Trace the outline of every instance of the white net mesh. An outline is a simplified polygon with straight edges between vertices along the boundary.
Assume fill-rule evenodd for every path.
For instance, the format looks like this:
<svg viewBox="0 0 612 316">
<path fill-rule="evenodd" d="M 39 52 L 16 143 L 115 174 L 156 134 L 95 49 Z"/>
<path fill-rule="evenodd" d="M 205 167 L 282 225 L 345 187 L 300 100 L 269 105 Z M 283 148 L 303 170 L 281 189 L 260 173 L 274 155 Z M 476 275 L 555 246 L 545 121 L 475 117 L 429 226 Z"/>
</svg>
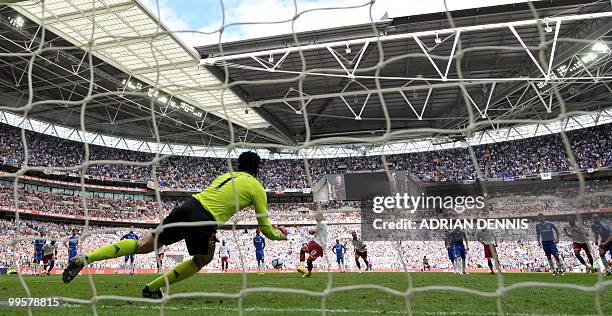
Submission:
<svg viewBox="0 0 612 316">
<path fill-rule="evenodd" d="M 274 51 L 276 58 L 283 56 L 280 61 L 265 61 L 268 51 L 246 54 L 264 68 L 242 65 L 234 61 L 237 55 L 219 56 L 202 61 L 205 65 L 222 67 L 224 82 L 220 82 L 203 69 L 186 71 L 180 76 L 173 77 L 167 72 L 183 64 L 193 64 L 191 56 L 184 60 L 170 49 L 179 42 L 164 43 L 170 33 L 163 25 L 142 12 L 142 6 L 133 1 L 31 1 L 11 3 L 9 7 L 41 25 L 31 42 L 20 52 L 1 51 L 0 58 L 22 57 L 26 60 L 24 104 L 20 106 L 0 106 L 0 110 L 19 114 L 22 118 L 21 135 L 23 159 L 17 171 L 0 175 L 13 181 L 14 208 L 19 209 L 19 178 L 32 171 L 77 171 L 80 178 L 80 201 L 85 220 L 80 243 L 83 248 L 91 237 L 117 230 L 108 228 L 91 227 L 91 205 L 88 201 L 86 178 L 89 168 L 106 165 L 145 169 L 151 175 L 160 222 L 165 216 L 159 186 L 160 163 L 171 158 L 163 153 L 163 148 L 152 149 L 155 158 L 144 161 L 124 159 L 99 160 L 91 159 L 89 127 L 86 123 L 86 113 L 98 98 L 113 96 L 124 98 L 149 97 L 151 127 L 156 144 L 162 143 L 157 121 L 166 119 L 166 113 L 155 102 L 159 90 L 192 89 L 186 96 L 198 106 L 185 105 L 181 110 L 200 116 L 206 111 L 228 119 L 228 142 L 225 148 L 232 156 L 244 149 L 274 148 L 306 152 L 325 144 L 359 144 L 379 148 L 382 165 L 390 180 L 392 176 L 385 154 L 390 153 L 397 140 L 435 133 L 441 135 L 461 135 L 470 140 L 485 128 L 497 129 L 508 124 L 549 124 L 544 126 L 563 126 L 559 131 L 568 164 L 578 180 L 578 203 L 587 199 L 583 170 L 578 164 L 564 127 L 579 114 L 591 119 L 598 113 L 603 123 L 611 117 L 606 111 L 590 112 L 575 106 L 567 107 L 565 89 L 570 83 L 591 82 L 605 84 L 610 80 L 606 58 L 610 55 L 606 40 L 558 35 L 565 22 L 611 19 L 610 6 L 603 12 L 582 14 L 579 6 L 573 7 L 566 13 L 543 17 L 530 2 L 531 17 L 510 22 L 455 26 L 452 12 L 445 11 L 449 28 L 385 35 L 370 15 L 371 31 L 369 37 L 349 40 L 354 49 L 362 45 L 352 61 L 338 52 L 344 45 L 315 44 L 303 45 L 294 31 L 289 48 Z M 413 314 L 413 297 L 422 292 L 443 291 L 496 299 L 497 310 L 490 313 L 504 315 L 509 309 L 504 300 L 510 292 L 526 288 L 555 288 L 595 293 L 594 307 L 587 312 L 605 316 L 603 295 L 612 282 L 600 275 L 592 285 L 551 282 L 520 282 L 508 284 L 503 273 L 497 273 L 495 290 L 483 291 L 459 286 L 437 285 L 415 286 L 411 270 L 404 259 L 408 250 L 402 242 L 393 242 L 394 252 L 408 286 L 405 291 L 375 284 L 335 286 L 334 273 L 328 272 L 324 290 L 299 289 L 281 286 L 251 287 L 245 266 L 244 243 L 236 242 L 236 247 L 242 269 L 241 290 L 233 293 L 212 289 L 194 292 L 174 292 L 170 286 L 164 299 L 157 301 L 132 296 L 98 295 L 98 280 L 91 274 L 87 274 L 92 295 L 89 299 L 61 297 L 64 302 L 71 304 L 90 304 L 92 314 L 98 314 L 100 306 L 112 301 L 154 303 L 161 314 L 165 314 L 167 302 L 182 298 L 223 298 L 237 300 L 237 308 L 218 312 L 232 311 L 241 315 L 248 312 L 310 313 L 359 312 L 332 310 L 326 302 L 335 293 L 374 290 L 401 298 L 404 302 L 402 313 Z M 28 163 L 31 156 L 26 130 L 31 111 L 46 104 L 57 104 L 74 109 L 80 116 L 80 135 L 85 154 L 79 164 L 67 166 L 59 165 L 35 166 Z M 302 116 L 305 129 L 304 141 L 298 145 L 247 141 L 247 136 L 235 134 L 236 126 L 257 126 L 262 118 L 256 115 L 242 114 L 246 106 L 230 88 L 251 84 L 272 86 L 289 82 L 294 83 L 296 93 L 287 93 L 284 98 L 248 105 L 283 104 Z M 363 111 L 370 97 L 378 99 L 385 127 L 379 135 L 368 137 L 311 137 L 309 101 L 325 98 L 340 98 L 356 120 L 368 120 Z M 448 128 L 395 129 L 393 117 L 389 114 L 387 101 L 391 93 L 400 94 L 405 101 L 407 111 L 414 120 L 427 120 L 427 99 L 422 108 L 410 102 L 409 92 L 425 92 L 428 100 L 433 89 L 455 88 L 465 106 L 467 122 Z M 63 56 L 76 50 L 85 51 L 76 69 L 67 70 L 66 77 L 88 83 L 87 93 L 79 98 L 36 100 L 34 65 L 39 59 L 53 61 L 51 55 Z M 486 74 L 464 73 L 465 56 L 480 51 L 523 52 L 525 66 L 532 74 L 491 78 Z M 525 82 L 524 88 L 535 92 L 531 102 L 519 106 L 537 109 L 531 118 L 491 115 L 493 105 L 490 101 L 497 84 Z M 149 91 L 129 89 L 129 78 L 123 90 L 102 92 L 96 84 L 100 60 L 112 60 L 118 69 L 130 69 L 136 78 L 152 83 Z M 320 306 L 297 310 L 253 309 L 243 302 L 249 294 L 266 292 L 319 298 Z M 439 76 L 398 77 L 405 85 L 391 88 L 385 83 L 393 78 L 381 74 L 385 69 L 410 58 L 424 58 Z M 339 76 L 361 85 L 362 89 L 313 95 L 303 87 L 308 76 Z M 507 32 L 516 39 L 515 45 L 466 45 L 460 35 L 492 29 Z M 288 21 L 246 22 L 239 25 L 296 23 L 306 14 L 319 11 L 371 10 L 376 1 L 340 6 L 333 5 L 305 10 L 296 2 L 292 18 Z M 554 53 L 557 43 L 582 43 L 586 48 L 605 44 L 605 49 L 556 62 Z M 230 81 L 229 71 L 246 67 L 287 75 L 281 79 Z M 333 69 L 308 64 L 305 55 L 313 50 L 326 48 L 336 62 Z M 385 43 L 393 40 L 414 41 L 419 49 L 389 58 L 385 57 Z M 484 170 L 470 142 L 465 142 L 475 176 L 487 193 Z M 59 48 L 46 40 L 48 28 L 80 45 Z M 240 224 L 253 218 L 240 212 L 231 222 L 233 239 L 239 241 Z M 379 60 L 373 67 L 357 69 L 367 46 Z M 453 43 L 450 55 L 435 55 L 435 49 L 426 45 L 432 41 Z M 289 53 L 300 60 L 301 69 L 295 71 L 278 68 Z M 314 188 L 316 184 L 311 173 L 311 157 L 303 154 L 303 168 L 308 187 Z M 23 228 L 15 228 L 8 247 L 37 238 L 20 236 Z M 531 28 L 538 34 L 536 43 L 525 43 L 519 33 Z M 211 223 L 194 222 L 157 226 L 156 231 L 177 226 L 185 227 Z M 32 296 L 27 278 L 18 269 L 20 282 L 27 296 Z M 155 21 L 155 28 L 137 30 L 139 19 Z M 478 100 L 469 89 L 474 86 L 485 86 L 487 90 Z M 225 24 L 213 32 L 194 32 L 221 36 L 232 24 Z M 351 107 L 346 99 L 352 97 L 366 99 Z M 17 30 L 25 22 L 13 19 L 7 22 Z M 200 92 L 215 100 L 214 105 L 198 98 Z M 375 88 L 363 86 L 358 80 L 373 80 Z M 171 81 L 189 77 L 196 85 Z M 19 267 L 18 251 L 13 251 L 13 266 Z M 519 100 L 506 98 L 511 108 L 518 106 Z M 160 16 L 160 8 L 157 2 L 151 15 Z M 232 159 L 227 155 L 227 169 L 232 172 Z M 332 267 L 329 256 L 324 256 L 325 266 Z M 123 15 L 124 20 L 109 18 L 115 14 Z M 15 222 L 19 222 L 20 212 L 14 211 Z M 141 71 L 138 67 L 147 67 L 153 71 Z M 219 42 L 219 51 L 224 52 L 223 44 Z M 129 47 L 131 43 L 138 43 L 139 47 Z M 135 32 L 119 31 L 131 28 Z M 27 308 L 31 315 L 35 309 Z M 355 67 L 349 70 L 347 63 Z M 602 67 L 590 67 L 599 63 Z"/>
</svg>

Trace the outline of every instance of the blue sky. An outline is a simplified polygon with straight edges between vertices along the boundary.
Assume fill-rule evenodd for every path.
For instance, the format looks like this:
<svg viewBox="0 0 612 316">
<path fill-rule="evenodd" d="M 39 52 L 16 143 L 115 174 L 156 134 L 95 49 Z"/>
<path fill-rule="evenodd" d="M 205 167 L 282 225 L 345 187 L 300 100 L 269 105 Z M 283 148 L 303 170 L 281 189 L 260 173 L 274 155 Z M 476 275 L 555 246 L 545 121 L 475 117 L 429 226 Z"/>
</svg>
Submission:
<svg viewBox="0 0 612 316">
<path fill-rule="evenodd" d="M 184 21 L 192 29 L 196 29 L 202 26 L 210 24 L 220 18 L 222 12 L 220 2 L 219 0 L 176 0 L 172 1 L 164 0 L 158 0 L 163 17 L 165 9 L 171 8 L 178 19 Z M 150 10 L 155 13 L 156 9 L 155 1 L 151 0 L 144 0 L 143 3 Z"/>
<path fill-rule="evenodd" d="M 178 32 L 177 36 L 190 46 L 218 43 L 219 33 L 208 35 L 197 32 L 211 32 L 218 31 L 222 24 L 222 11 L 226 14 L 226 25 L 233 23 L 252 23 L 247 25 L 229 26 L 224 32 L 222 41 L 228 41 L 291 33 L 292 23 L 269 23 L 275 21 L 290 20 L 294 15 L 295 8 L 293 0 L 223 0 L 224 10 L 221 10 L 221 0 L 140 0 L 153 14 L 157 16 L 157 3 L 161 12 L 161 19 L 171 31 Z M 302 31 L 370 22 L 372 20 L 377 21 L 387 12 L 390 17 L 413 15 L 444 11 L 444 0 L 377 0 L 371 7 L 368 0 L 296 0 L 299 12 L 303 12 L 293 25 L 296 31 Z M 520 2 L 527 0 L 447 0 L 447 5 L 451 10 L 472 7 Z"/>
</svg>

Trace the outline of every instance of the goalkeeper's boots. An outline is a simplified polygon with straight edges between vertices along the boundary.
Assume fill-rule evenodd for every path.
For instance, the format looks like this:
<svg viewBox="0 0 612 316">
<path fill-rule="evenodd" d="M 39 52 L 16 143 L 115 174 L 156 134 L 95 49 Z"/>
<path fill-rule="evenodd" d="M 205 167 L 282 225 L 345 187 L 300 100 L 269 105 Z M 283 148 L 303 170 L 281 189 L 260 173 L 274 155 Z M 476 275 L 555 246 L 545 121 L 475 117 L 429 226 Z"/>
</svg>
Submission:
<svg viewBox="0 0 612 316">
<path fill-rule="evenodd" d="M 142 290 L 142 297 L 144 298 L 157 299 L 161 299 L 163 298 L 163 294 L 161 290 L 153 291 L 150 290 L 147 284 L 145 286 Z"/>
<path fill-rule="evenodd" d="M 63 282 L 66 284 L 72 281 L 79 273 L 84 267 L 86 262 L 87 258 L 84 254 L 79 254 L 69 261 L 69 263 L 67 267 L 64 271 L 62 277 Z"/>
<path fill-rule="evenodd" d="M 303 278 L 307 278 L 311 276 L 312 274 L 312 272 L 308 271 L 302 275 Z"/>
<path fill-rule="evenodd" d="M 297 270 L 300 274 L 305 275 L 307 272 L 307 270 L 303 267 L 298 267 Z"/>
</svg>

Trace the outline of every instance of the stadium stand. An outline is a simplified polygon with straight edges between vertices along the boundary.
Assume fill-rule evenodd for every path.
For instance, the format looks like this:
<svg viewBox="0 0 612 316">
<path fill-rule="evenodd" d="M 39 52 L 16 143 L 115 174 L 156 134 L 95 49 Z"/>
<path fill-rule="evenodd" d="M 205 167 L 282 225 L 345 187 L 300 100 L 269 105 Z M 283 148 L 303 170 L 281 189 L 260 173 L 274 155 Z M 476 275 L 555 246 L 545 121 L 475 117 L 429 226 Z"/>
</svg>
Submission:
<svg viewBox="0 0 612 316">
<path fill-rule="evenodd" d="M 554 174 L 573 172 L 559 136 L 554 134 L 545 136 L 478 146 L 474 147 L 480 166 L 487 179 L 500 179 L 504 177 L 537 176 L 547 171 Z M 467 151 L 463 148 L 437 151 L 391 155 L 386 157 L 388 163 L 393 165 L 396 170 L 407 170 L 423 180 L 432 182 L 445 181 L 458 182 L 476 179 Z M 203 188 L 216 176 L 228 170 L 225 159 L 173 156 L 161 160 L 157 174 L 159 186 L 163 188 L 197 191 Z M 612 143 L 612 124 L 607 124 L 568 133 L 580 170 L 610 168 L 612 164 L 612 153 L 609 149 Z M 81 143 L 26 131 L 28 146 L 33 153 L 29 158 L 28 165 L 45 167 L 54 166 L 68 167 L 81 164 L 84 150 Z M 308 188 L 302 159 L 290 160 L 264 160 L 259 177 L 266 188 L 275 191 L 293 188 Z M 314 183 L 324 175 L 335 173 L 338 165 L 346 165 L 348 171 L 378 170 L 383 169 L 381 160 L 378 156 L 345 158 L 315 159 L 310 160 L 310 169 Z M 152 181 L 150 168 L 117 164 L 94 164 L 85 171 L 91 177 L 109 180 L 135 180 Z M 23 153 L 19 129 L 2 124 L 0 128 L 0 159 L 5 165 L 20 166 L 23 161 Z M 142 162 L 150 161 L 155 157 L 150 154 L 90 145 L 90 160 L 122 160 Z M 193 170 L 204 170 L 207 172 L 193 172 Z"/>
<path fill-rule="evenodd" d="M 0 182 L 0 208 L 7 211 L 33 211 L 56 215 L 55 222 L 36 220 L 22 220 L 18 223 L 8 219 L 1 220 L 2 242 L 8 243 L 16 230 L 23 236 L 33 238 L 40 232 L 45 232 L 60 240 L 65 237 L 51 232 L 66 232 L 76 228 L 83 233 L 81 225 L 64 221 L 72 217 L 85 215 L 79 190 L 52 192 L 23 186 L 14 193 L 12 182 Z M 534 176 L 542 172 L 569 173 L 571 169 L 557 135 L 547 136 L 475 147 L 482 166 L 490 179 L 508 176 Z M 492 195 L 486 211 L 489 217 L 533 216 L 541 212 L 551 215 L 590 213 L 612 206 L 609 196 L 599 194 L 610 190 L 610 183 L 603 181 L 587 185 L 586 193 L 593 197 L 588 205 L 579 207 L 571 202 L 576 196 L 575 185 L 556 187 L 532 187 L 527 191 L 508 193 L 502 192 Z M 441 151 L 387 156 L 387 160 L 398 170 L 408 170 L 427 182 L 445 182 L 471 180 L 474 176 L 467 166 L 457 163 L 468 159 L 453 159 L 463 151 L 455 149 Z M 153 196 L 134 193 L 110 197 L 87 196 L 86 200 L 89 217 L 98 220 L 143 224 L 158 222 L 158 205 Z M 421 269 L 420 257 L 428 254 L 433 269 L 450 269 L 442 241 L 406 241 L 402 253 L 403 263 L 397 260 L 397 249 L 391 242 L 371 242 L 371 256 L 377 270 L 401 270 L 404 264 L 411 270 Z M 216 175 L 226 171 L 225 159 L 190 157 L 169 157 L 161 161 L 164 169 L 172 172 L 159 172 L 160 184 L 174 183 L 172 188 L 191 191 L 206 185 Z M 315 223 L 308 215 L 317 209 L 316 203 L 270 203 L 271 220 L 290 226 L 292 238 L 287 242 L 275 243 L 268 249 L 269 257 L 284 257 L 286 266 L 296 266 L 296 254 L 286 249 L 295 249 L 308 238 L 307 227 Z M 542 257 L 530 255 L 540 251 L 531 226 L 527 231 L 506 233 L 499 236 L 501 261 L 505 269 L 528 271 L 547 271 L 547 263 Z M 612 165 L 610 124 L 568 133 L 582 169 L 605 170 Z M 81 163 L 80 143 L 27 132 L 28 145 L 37 153 L 28 160 L 30 164 L 40 166 L 69 166 Z M 337 238 L 349 244 L 349 231 L 359 231 L 359 202 L 328 201 L 321 204 L 327 218 L 332 224 L 329 236 L 330 246 Z M 304 172 L 300 160 L 265 160 L 261 176 L 267 188 L 275 190 L 305 186 Z M 236 235 L 230 230 L 221 231 L 219 238 L 227 241 L 230 249 L 242 248 L 245 266 L 241 268 L 239 259 L 230 261 L 230 270 L 255 269 L 251 239 L 254 232 L 248 225 L 255 225 L 255 220 L 247 216 L 252 210 L 246 209 L 236 215 L 238 226 Z M 378 170 L 382 168 L 380 157 L 355 157 L 357 158 L 313 159 L 311 165 L 317 178 L 335 172 L 333 166 L 346 163 L 348 171 Z M 100 165 L 88 169 L 88 175 L 110 181 L 126 179 L 149 180 L 150 172 L 139 167 L 108 165 Z M 0 158 L 6 166 L 19 165 L 22 161 L 18 129 L 0 124 L 3 132 L 0 136 Z M 97 146 L 92 146 L 92 160 L 123 159 L 134 161 L 149 161 L 152 155 Z M 93 230 L 104 229 L 106 233 L 92 235 L 83 240 L 83 252 L 96 245 L 112 242 L 125 233 L 125 228 L 114 228 L 110 226 L 92 226 Z M 184 242 L 168 247 L 167 252 L 173 254 L 164 265 L 168 269 L 187 254 Z M 30 267 L 31 245 L 27 242 L 20 242 L 16 244 L 20 267 Z M 138 255 L 137 269 L 155 269 L 155 255 Z M 567 265 L 579 268 L 571 254 L 570 243 L 565 240 L 562 246 L 562 255 Z M 97 263 L 93 268 L 122 270 L 122 260 L 117 259 L 109 262 Z M 0 250 L 0 264 L 6 266 L 10 264 L 13 254 L 4 245 Z M 161 207 L 166 214 L 181 201 L 176 198 L 163 198 Z M 484 267 L 480 253 L 469 258 L 469 267 Z M 318 269 L 335 269 L 335 263 L 318 261 Z M 63 268 L 67 261 L 64 253 L 58 257 L 57 267 Z M 206 268 L 215 272 L 219 266 L 216 261 Z M 50 147 L 53 142 L 62 142 L 62 147 Z M 210 171 L 199 173 L 188 172 L 195 169 Z M 530 200 L 522 202 L 524 196 L 531 196 Z M 13 198 L 17 194 L 16 206 Z"/>
</svg>

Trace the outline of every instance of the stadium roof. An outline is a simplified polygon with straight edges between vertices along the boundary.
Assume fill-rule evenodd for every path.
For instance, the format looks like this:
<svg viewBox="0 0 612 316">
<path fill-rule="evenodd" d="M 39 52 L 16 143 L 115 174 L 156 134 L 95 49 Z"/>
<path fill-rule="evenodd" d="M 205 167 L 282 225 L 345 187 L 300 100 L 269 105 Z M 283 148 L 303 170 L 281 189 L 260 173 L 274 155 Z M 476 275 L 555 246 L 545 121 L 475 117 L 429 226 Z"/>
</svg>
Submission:
<svg viewBox="0 0 612 316">
<path fill-rule="evenodd" d="M 371 156 L 430 151 L 458 148 L 465 148 L 468 144 L 472 146 L 501 142 L 553 134 L 563 131 L 569 131 L 612 123 L 612 108 L 576 116 L 566 119 L 522 125 L 516 125 L 511 127 L 480 131 L 467 138 L 458 140 L 451 137 L 428 137 L 411 139 L 406 141 L 389 143 L 377 145 L 327 146 L 320 146 L 295 150 L 279 150 L 255 149 L 260 156 L 272 159 L 332 158 L 337 157 Z M 0 111 L 0 123 L 6 124 L 48 135 L 85 143 L 120 149 L 171 155 L 223 158 L 229 157 L 237 158 L 242 152 L 253 149 L 245 148 L 236 148 L 229 150 L 225 147 L 160 143 L 150 141 L 124 138 L 89 132 L 82 133 L 80 130 L 40 121 L 32 118 L 25 119 L 21 116 L 6 112 Z"/>
<path fill-rule="evenodd" d="M 494 134 L 509 131 L 514 124 L 539 123 L 533 119 L 552 119 L 561 111 L 558 100 L 551 97 L 547 65 L 535 49 L 528 54 L 522 44 L 532 47 L 540 43 L 536 25 L 550 26 L 551 32 L 542 31 L 547 42 L 542 55 L 551 56 L 552 46 L 557 47 L 551 63 L 554 70 L 549 77 L 559 89 L 567 110 L 604 110 L 610 102 L 608 36 L 612 26 L 610 1 L 543 1 L 534 3 L 539 21 L 524 3 L 452 12 L 453 22 L 462 30 L 459 36 L 452 30 L 444 13 L 386 19 L 375 23 L 377 34 L 369 24 L 299 33 L 300 45 L 296 45 L 292 34 L 227 43 L 223 43 L 223 56 L 217 44 L 196 48 L 203 59 L 198 71 L 197 55 L 168 32 L 165 27 L 135 1 L 97 0 L 95 11 L 90 0 L 44 1 L 46 9 L 43 19 L 42 2 L 24 2 L 0 9 L 0 110 L 14 110 L 28 103 L 28 65 L 31 55 L 40 44 L 42 30 L 37 23 L 45 25 L 44 48 L 32 64 L 32 97 L 36 105 L 28 111 L 29 117 L 80 130 L 80 111 L 89 87 L 93 69 L 93 98 L 86 104 L 85 128 L 93 133 L 156 143 L 154 132 L 156 125 L 162 143 L 199 145 L 205 147 L 226 145 L 230 136 L 224 113 L 235 123 L 235 141 L 293 146 L 301 144 L 305 139 L 304 112 L 307 116 L 312 138 L 325 143 L 341 143 L 332 136 L 354 136 L 341 142 L 360 144 L 365 137 L 380 136 L 387 126 L 379 96 L 383 96 L 390 116 L 391 140 L 424 139 L 432 136 L 456 142 L 466 136 L 463 129 L 468 124 L 467 101 L 477 116 L 478 129 Z M 220 101 L 221 83 L 225 81 L 224 66 L 228 66 L 231 94 L 226 92 L 223 106 Z M 450 55 L 457 61 L 460 44 L 463 49 L 460 66 L 464 79 L 459 80 L 455 62 L 447 63 Z M 384 65 L 377 76 L 373 67 L 378 63 L 382 51 L 384 55 Z M 161 91 L 158 95 L 148 88 L 156 82 L 157 68 L 160 76 L 158 85 Z M 298 49 L 302 51 L 307 71 L 303 74 Z M 89 40 L 94 18 L 96 27 L 93 42 Z M 151 118 L 151 102 L 155 105 L 156 121 Z M 92 43 L 92 55 L 86 54 L 88 41 Z M 300 94 L 307 104 L 301 112 Z M 352 52 L 345 53 L 347 42 Z M 303 78 L 300 89 L 297 78 Z"/>
<path fill-rule="evenodd" d="M 74 0 L 70 1 L 55 0 L 51 1 L 26 1 L 1 9 L 5 30 L 2 40 L 7 43 L 4 53 L 19 52 L 35 52 L 43 30 L 38 26 L 44 25 L 46 33 L 44 43 L 46 47 L 40 56 L 55 55 L 45 61 L 45 70 L 34 66 L 33 73 L 37 80 L 47 72 L 53 72 L 54 78 L 40 78 L 53 86 L 62 85 L 69 88 L 72 83 L 81 84 L 85 91 L 76 94 L 74 99 L 86 97 L 89 81 L 87 49 L 93 53 L 96 74 L 113 82 L 115 87 L 102 84 L 94 86 L 93 94 L 114 92 L 114 104 L 108 99 L 103 112 L 118 113 L 117 117 L 110 115 L 108 120 L 95 119 L 87 122 L 86 126 L 99 130 L 106 123 L 110 125 L 129 124 L 150 119 L 149 102 L 141 102 L 139 111 L 127 111 L 118 109 L 122 104 L 137 100 L 139 96 L 128 94 L 134 92 L 155 101 L 159 119 L 172 116 L 178 125 L 189 124 L 193 134 L 209 132 L 208 143 L 227 144 L 227 132 L 223 135 L 206 130 L 208 125 L 218 128 L 222 123 L 217 118 L 226 118 L 246 129 L 257 131 L 266 128 L 270 125 L 256 113 L 245 114 L 235 109 L 219 110 L 223 101 L 227 103 L 242 103 L 241 99 L 229 90 L 222 92 L 222 82 L 208 71 L 198 67 L 199 59 L 195 51 L 182 43 L 137 2 L 132 0 Z M 5 70 L 26 72 L 27 58 L 16 56 L 14 62 L 10 61 L 12 56 L 5 55 Z M 25 80 L 15 80 L 12 87 L 27 90 L 24 86 Z M 55 104 L 49 104 L 54 112 L 52 116 L 63 110 Z M 33 81 L 36 92 L 47 90 Z M 30 114 L 36 116 L 41 106 L 36 106 Z M 163 137 L 173 136 L 167 131 L 160 131 Z M 203 142 L 200 137 L 189 141 Z M 86 110 L 94 112 L 95 104 Z M 185 114 L 194 118 L 186 121 Z M 134 134 L 129 136 L 141 137 L 145 135 Z M 118 100 L 125 96 L 131 100 Z M 279 141 L 278 137 L 266 140 Z M 63 57 L 70 59 L 66 65 Z M 67 100 L 63 98 L 49 97 L 53 99 Z M 213 115 L 206 121 L 208 113 Z M 22 16 L 34 22 L 27 22 Z M 213 107 L 218 110 L 208 110 Z"/>
<path fill-rule="evenodd" d="M 311 138 L 321 143 L 356 142 L 367 137 L 382 135 L 388 126 L 382 106 L 382 98 L 387 108 L 391 131 L 398 131 L 391 137 L 397 140 L 450 133 L 462 138 L 469 123 L 468 107 L 473 111 L 478 129 L 495 129 L 531 120 L 552 119 L 561 113 L 558 98 L 551 98 L 551 83 L 555 83 L 568 111 L 591 111 L 607 107 L 611 100 L 608 37 L 612 28 L 612 13 L 609 1 L 542 1 L 533 3 L 534 11 L 525 3 L 464 10 L 451 12 L 454 25 L 450 25 L 446 12 L 389 19 L 372 24 L 366 24 L 315 31 L 224 43 L 222 52 L 218 45 L 196 47 L 202 58 L 202 66 L 221 75 L 225 66 L 237 94 L 247 96 L 247 103 L 224 105 L 232 109 L 251 107 L 297 143 L 305 142 L 307 133 L 305 119 L 307 115 Z M 544 46 L 538 51 L 542 39 Z"/>
</svg>

